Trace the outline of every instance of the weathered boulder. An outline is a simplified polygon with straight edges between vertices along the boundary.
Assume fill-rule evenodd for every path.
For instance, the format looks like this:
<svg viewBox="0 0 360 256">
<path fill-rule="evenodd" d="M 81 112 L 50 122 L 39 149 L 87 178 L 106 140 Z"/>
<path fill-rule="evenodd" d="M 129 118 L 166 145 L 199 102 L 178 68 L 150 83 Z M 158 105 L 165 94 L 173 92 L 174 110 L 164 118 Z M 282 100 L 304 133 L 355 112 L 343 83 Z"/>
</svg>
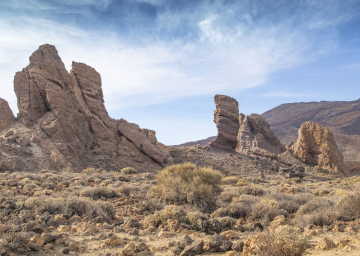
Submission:
<svg viewBox="0 0 360 256">
<path fill-rule="evenodd" d="M 3 130 L 8 128 L 14 123 L 15 119 L 15 118 L 11 110 L 7 101 L 1 98 L 0 99 L 0 114 L 1 112 L 0 119 L 0 130 Z"/>
<path fill-rule="evenodd" d="M 263 149 L 269 152 L 278 154 L 284 152 L 286 149 L 284 145 L 278 139 L 271 129 L 269 123 L 261 116 L 257 114 L 251 114 L 250 116 L 246 116 L 241 113 L 239 119 L 240 126 L 237 139 L 237 146 L 236 150 L 241 152 L 245 150 L 249 150 L 252 151 L 258 149 Z"/>
<path fill-rule="evenodd" d="M 343 156 L 339 150 L 335 141 L 332 133 L 328 129 L 317 124 L 309 121 L 302 124 L 299 130 L 298 134 L 298 138 L 296 142 L 292 147 L 291 150 L 296 157 L 305 163 L 312 165 L 317 165 L 322 168 L 327 169 L 331 172 L 336 173 L 346 174 L 347 172 L 346 168 L 344 163 Z"/>
<path fill-rule="evenodd" d="M 235 150 L 237 145 L 237 138 L 239 127 L 239 115 L 238 102 L 233 98 L 223 95 L 215 95 L 215 99 L 216 109 L 214 112 L 214 121 L 216 124 L 218 132 L 217 138 L 214 141 L 210 142 L 210 145 L 217 148 L 228 150 Z"/>
<path fill-rule="evenodd" d="M 115 120 L 110 117 L 105 107 L 100 74 L 94 69 L 86 64 L 73 62 L 71 73 L 67 71 L 55 47 L 51 45 L 43 45 L 30 56 L 30 64 L 21 71 L 16 73 L 14 80 L 14 88 L 18 100 L 19 120 L 32 130 L 32 141 L 38 145 L 50 168 L 59 169 L 66 167 L 81 169 L 91 165 L 105 169 L 130 166 L 143 171 L 156 170 L 171 162 L 171 158 L 164 146 L 157 142 L 154 131 L 139 128 L 136 124 L 129 123 L 124 120 Z"/>
</svg>

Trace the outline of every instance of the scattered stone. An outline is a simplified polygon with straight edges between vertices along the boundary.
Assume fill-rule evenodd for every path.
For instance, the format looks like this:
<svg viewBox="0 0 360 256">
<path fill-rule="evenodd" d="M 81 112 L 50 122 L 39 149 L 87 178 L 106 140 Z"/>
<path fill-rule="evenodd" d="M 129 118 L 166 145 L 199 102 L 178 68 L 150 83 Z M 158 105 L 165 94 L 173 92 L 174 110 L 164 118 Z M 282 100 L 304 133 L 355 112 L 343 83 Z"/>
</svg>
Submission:
<svg viewBox="0 0 360 256">
<path fill-rule="evenodd" d="M 149 247 L 143 242 L 140 243 L 136 245 L 136 250 L 140 252 L 143 251 L 149 251 Z"/>
<path fill-rule="evenodd" d="M 223 232 L 219 235 L 225 236 L 224 237 L 229 240 L 234 239 L 239 239 L 238 235 L 232 230 L 227 231 Z"/>
<path fill-rule="evenodd" d="M 324 250 L 328 250 L 334 247 L 335 247 L 335 245 L 333 241 L 328 238 L 324 237 L 326 238 L 323 238 L 317 243 L 316 248 L 319 249 Z"/>
<path fill-rule="evenodd" d="M 221 231 L 222 225 L 218 220 L 214 219 L 209 219 L 199 218 L 196 224 L 196 227 L 201 231 L 206 233 L 213 234 L 220 233 Z"/>
<path fill-rule="evenodd" d="M 224 237 L 220 235 L 213 235 L 209 241 L 206 244 L 204 248 L 206 251 L 215 252 L 224 252 L 230 250 L 232 246 L 232 242 L 229 241 Z"/>
<path fill-rule="evenodd" d="M 123 239 L 116 236 L 113 236 L 105 240 L 103 244 L 106 246 L 110 246 L 112 247 L 125 244 L 126 243 Z"/>
<path fill-rule="evenodd" d="M 169 238 L 173 236 L 175 234 L 165 231 L 162 230 L 162 232 L 161 230 L 157 236 L 160 238 Z"/>
<path fill-rule="evenodd" d="M 239 252 L 243 251 L 244 243 L 243 241 L 236 241 L 238 242 L 234 242 L 232 246 L 232 249 Z"/>
<path fill-rule="evenodd" d="M 133 256 L 135 254 L 136 250 L 136 246 L 134 242 L 131 242 L 127 244 L 121 251 L 121 255 L 126 256 Z"/>
<path fill-rule="evenodd" d="M 196 241 L 189 245 L 185 247 L 183 251 L 182 251 L 180 255 L 183 256 L 192 256 L 202 254 L 204 244 L 203 240 L 196 240 Z"/>
</svg>

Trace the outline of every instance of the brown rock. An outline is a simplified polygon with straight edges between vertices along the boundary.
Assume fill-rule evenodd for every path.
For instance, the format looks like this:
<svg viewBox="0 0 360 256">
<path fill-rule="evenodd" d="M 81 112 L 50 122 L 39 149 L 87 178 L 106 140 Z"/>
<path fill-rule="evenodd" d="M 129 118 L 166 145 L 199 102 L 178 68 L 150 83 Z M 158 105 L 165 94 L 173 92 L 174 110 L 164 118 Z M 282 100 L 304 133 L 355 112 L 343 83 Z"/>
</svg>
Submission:
<svg viewBox="0 0 360 256">
<path fill-rule="evenodd" d="M 158 143 L 154 131 L 139 128 L 136 124 L 129 123 L 124 120 L 115 120 L 110 118 L 105 108 L 100 75 L 96 70 L 86 64 L 73 62 L 71 72 L 68 73 L 54 46 L 48 45 L 43 45 L 31 55 L 29 65 L 15 75 L 14 82 L 15 92 L 18 100 L 19 120 L 32 129 L 32 142 L 36 143 L 41 149 L 40 154 L 50 169 L 60 170 L 66 167 L 83 169 L 89 165 L 89 160 L 94 166 L 106 169 L 121 168 L 129 166 L 142 171 L 153 171 L 161 168 L 172 161 L 168 151 L 164 145 Z M 9 113 L 7 123 L 13 119 Z"/>
<path fill-rule="evenodd" d="M 13 115 L 12 111 L 9 106 L 8 102 L 1 98 L 0 99 L 0 114 L 1 112 L 0 121 L 0 130 L 2 130 L 10 128 L 13 123 L 14 123 L 15 119 L 14 115 Z"/>
<path fill-rule="evenodd" d="M 301 125 L 298 133 L 298 137 L 297 142 L 293 145 L 292 150 L 293 154 L 299 159 L 305 163 L 313 165 L 317 165 L 322 168 L 327 169 L 331 172 L 336 173 L 347 174 L 346 167 L 345 168 L 343 157 L 338 148 L 331 132 L 327 128 L 323 127 L 318 124 L 311 122 L 306 122 Z"/>
<path fill-rule="evenodd" d="M 237 139 L 237 146 L 236 150 L 242 152 L 246 150 L 252 151 L 261 149 L 265 150 L 269 152 L 278 154 L 284 152 L 286 149 L 284 145 L 278 139 L 271 129 L 269 123 L 261 116 L 257 114 L 251 114 L 250 116 L 246 116 L 241 113 L 239 117 L 239 121 L 240 125 L 239 131 Z"/>
<path fill-rule="evenodd" d="M 202 252 L 204 244 L 203 240 L 196 240 L 196 241 L 186 247 L 185 248 L 181 253 L 180 256 L 192 256 L 202 254 Z"/>
<path fill-rule="evenodd" d="M 121 255 L 126 256 L 132 256 L 134 255 L 136 250 L 136 246 L 134 242 L 131 242 L 125 246 L 121 251 Z"/>
<path fill-rule="evenodd" d="M 216 124 L 218 132 L 217 138 L 213 141 L 209 143 L 211 146 L 227 150 L 235 150 L 237 145 L 237 138 L 239 127 L 239 115 L 238 102 L 233 98 L 223 95 L 215 95 L 215 99 L 216 109 L 214 112 L 214 121 Z"/>
<path fill-rule="evenodd" d="M 316 248 L 319 249 L 324 250 L 328 250 L 334 247 L 335 247 L 335 245 L 333 241 L 328 238 L 325 237 L 321 239 L 317 244 Z"/>
</svg>

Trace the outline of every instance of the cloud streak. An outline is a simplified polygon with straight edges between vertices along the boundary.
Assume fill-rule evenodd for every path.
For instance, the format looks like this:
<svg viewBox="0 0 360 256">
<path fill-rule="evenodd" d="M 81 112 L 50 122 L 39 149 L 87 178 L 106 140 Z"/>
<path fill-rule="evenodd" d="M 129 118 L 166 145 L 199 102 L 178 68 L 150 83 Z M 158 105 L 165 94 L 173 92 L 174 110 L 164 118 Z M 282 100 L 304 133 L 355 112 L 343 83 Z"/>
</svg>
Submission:
<svg viewBox="0 0 360 256">
<path fill-rule="evenodd" d="M 15 112 L 15 97 L 12 91 L 12 78 L 14 73 L 27 65 L 28 56 L 40 45 L 46 43 L 55 44 L 68 70 L 72 60 L 86 63 L 96 69 L 102 76 L 104 93 L 107 107 L 114 110 L 134 106 L 154 104 L 173 100 L 182 97 L 220 93 L 234 93 L 265 84 L 270 74 L 306 62 L 337 49 L 336 26 L 359 15 L 354 10 L 357 1 L 347 1 L 346 5 L 339 1 L 330 0 L 325 3 L 316 1 L 301 1 L 289 5 L 289 1 L 281 1 L 273 5 L 265 4 L 269 1 L 195 1 L 167 1 L 157 0 L 135 1 L 87 0 L 75 1 L 51 1 L 31 0 L 30 10 L 16 9 L 24 5 L 24 0 L 2 2 L 4 18 L 0 18 L 3 24 L 0 28 L 0 78 L 1 90 Z M 9 18 L 15 10 L 20 11 L 16 18 Z M 116 15 L 115 10 L 124 10 L 120 15 Z M 52 13 L 56 14 L 54 19 L 50 18 Z M 72 15 L 77 12 L 79 17 Z"/>
</svg>

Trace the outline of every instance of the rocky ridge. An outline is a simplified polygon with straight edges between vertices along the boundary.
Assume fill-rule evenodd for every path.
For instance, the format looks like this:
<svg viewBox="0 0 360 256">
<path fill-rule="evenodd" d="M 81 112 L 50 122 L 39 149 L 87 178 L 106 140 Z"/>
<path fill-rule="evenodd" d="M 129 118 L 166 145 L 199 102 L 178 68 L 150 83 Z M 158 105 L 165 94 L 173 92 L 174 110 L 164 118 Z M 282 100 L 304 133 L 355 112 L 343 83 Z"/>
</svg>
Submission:
<svg viewBox="0 0 360 256">
<path fill-rule="evenodd" d="M 31 133 L 27 135 L 27 139 L 40 148 L 43 161 L 41 168 L 63 169 L 67 167 L 79 169 L 85 168 L 90 162 L 96 166 L 106 168 L 124 167 L 130 166 L 143 171 L 147 171 L 159 169 L 171 162 L 171 158 L 168 154 L 166 147 L 157 141 L 154 130 L 142 129 L 137 125 L 130 123 L 123 119 L 115 120 L 110 117 L 105 109 L 100 74 L 94 69 L 86 64 L 73 62 L 70 74 L 66 69 L 55 47 L 47 44 L 42 46 L 30 56 L 30 64 L 21 71 L 16 73 L 14 80 L 14 87 L 18 102 L 19 113 L 17 122 L 31 129 Z M 15 127 L 12 133 L 16 132 Z"/>
</svg>

